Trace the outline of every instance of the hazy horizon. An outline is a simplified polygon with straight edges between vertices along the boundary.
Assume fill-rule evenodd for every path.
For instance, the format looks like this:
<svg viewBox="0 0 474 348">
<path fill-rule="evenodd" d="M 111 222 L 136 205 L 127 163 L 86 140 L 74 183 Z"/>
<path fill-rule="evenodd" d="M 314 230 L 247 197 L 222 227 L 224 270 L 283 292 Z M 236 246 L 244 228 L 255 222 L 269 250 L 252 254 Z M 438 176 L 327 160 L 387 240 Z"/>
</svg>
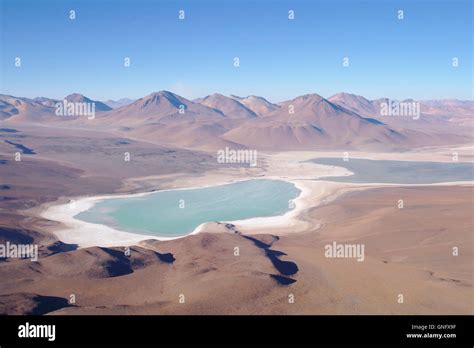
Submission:
<svg viewBox="0 0 474 348">
<path fill-rule="evenodd" d="M 96 2 L 92 1 L 70 2 L 19 0 L 2 0 L 2 40 L 0 93 L 31 98 L 42 96 L 58 98 L 77 91 L 95 100 L 137 99 L 157 90 L 169 90 L 190 100 L 217 92 L 226 95 L 259 95 L 275 103 L 313 92 L 329 97 L 342 91 L 374 99 L 385 97 L 402 100 L 412 98 L 417 100 L 448 99 L 472 100 L 472 17 L 472 3 L 468 1 L 438 1 L 427 4 L 405 1 L 333 1 L 302 1 L 262 3 L 249 2 L 247 7 L 236 1 L 221 3 L 210 0 L 202 2 L 136 1 Z M 14 65 L 16 56 L 21 58 L 21 68 Z M 239 57 L 240 67 L 234 67 L 234 57 Z M 75 10 L 75 19 L 69 19 L 69 10 Z M 294 20 L 288 18 L 288 10 L 294 10 Z M 343 67 L 343 57 L 349 58 L 349 66 Z M 129 68 L 123 65 L 127 56 L 131 61 Z M 183 20 L 178 19 L 180 9 L 185 11 Z M 452 67 L 452 58 L 457 58 L 459 65 Z M 403 19 L 398 19 L 398 10 L 403 10 Z"/>
<path fill-rule="evenodd" d="M 257 97 L 261 97 L 274 104 L 279 104 L 299 97 L 305 95 L 311 95 L 315 94 L 320 96 L 327 100 L 338 94 L 344 93 L 363 97 L 370 101 L 373 101 L 386 98 L 390 100 L 398 101 L 411 100 L 411 99 L 422 102 L 437 101 L 445 100 L 446 101 L 452 100 L 463 101 L 474 101 L 474 98 L 467 99 L 453 98 L 448 97 L 427 99 L 417 99 L 409 97 L 401 99 L 393 98 L 390 96 L 381 96 L 374 98 L 368 98 L 361 94 L 344 91 L 342 91 L 329 95 L 322 95 L 316 91 L 304 93 L 287 99 L 279 100 L 275 100 L 268 98 L 264 95 L 257 95 L 253 94 L 243 95 L 236 95 L 235 93 L 225 94 L 218 92 L 213 92 L 209 94 L 195 97 L 190 97 L 175 92 L 171 90 L 154 90 L 136 98 L 125 96 L 114 98 L 105 98 L 99 99 L 89 94 L 76 91 L 68 93 L 64 93 L 64 95 L 56 97 L 57 96 L 52 97 L 44 95 L 35 95 L 31 96 L 17 95 L 13 95 L 4 93 L 0 93 L 4 95 L 9 95 L 13 97 L 33 99 L 38 98 L 45 98 L 53 100 L 62 100 L 66 97 L 73 94 L 79 94 L 94 101 L 107 102 L 114 102 L 126 99 L 130 100 L 133 102 L 155 93 L 164 92 L 170 92 L 192 101 L 210 96 L 214 94 L 220 94 L 226 97 L 237 97 L 244 98 L 253 96 Z"/>
</svg>

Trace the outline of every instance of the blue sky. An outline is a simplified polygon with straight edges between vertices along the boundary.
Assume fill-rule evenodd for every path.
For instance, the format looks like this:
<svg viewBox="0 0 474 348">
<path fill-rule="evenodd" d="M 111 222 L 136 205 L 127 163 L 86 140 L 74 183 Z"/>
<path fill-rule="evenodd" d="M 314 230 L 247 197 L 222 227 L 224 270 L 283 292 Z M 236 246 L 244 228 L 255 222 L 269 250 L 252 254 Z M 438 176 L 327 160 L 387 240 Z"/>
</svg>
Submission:
<svg viewBox="0 0 474 348">
<path fill-rule="evenodd" d="M 327 97 L 341 91 L 363 95 L 369 98 L 381 97 L 426 99 L 445 98 L 472 99 L 472 22 L 473 12 L 471 0 L 408 0 L 299 1 L 199 0 L 186 1 L 142 0 L 84 0 L 78 1 L 56 0 L 1 0 L 0 92 L 17 96 L 61 98 L 69 93 L 78 92 L 99 100 L 124 97 L 137 98 L 158 90 L 170 90 L 191 99 L 213 93 L 244 95 L 262 95 L 272 101 L 281 101 L 306 93 L 317 93 Z M 14 67 L 15 57 L 22 57 L 22 67 Z M 131 67 L 123 67 L 124 57 L 131 57 Z M 185 10 L 186 20 L 178 20 L 179 9 Z M 240 57 L 240 68 L 233 67 L 233 57 Z M 459 57 L 459 67 L 452 68 L 452 57 Z M 397 10 L 404 10 L 404 20 L 397 20 Z M 69 20 L 70 9 L 76 10 L 76 20 Z M 289 9 L 295 10 L 295 20 L 288 20 Z M 343 57 L 349 57 L 349 67 L 342 67 Z"/>
</svg>

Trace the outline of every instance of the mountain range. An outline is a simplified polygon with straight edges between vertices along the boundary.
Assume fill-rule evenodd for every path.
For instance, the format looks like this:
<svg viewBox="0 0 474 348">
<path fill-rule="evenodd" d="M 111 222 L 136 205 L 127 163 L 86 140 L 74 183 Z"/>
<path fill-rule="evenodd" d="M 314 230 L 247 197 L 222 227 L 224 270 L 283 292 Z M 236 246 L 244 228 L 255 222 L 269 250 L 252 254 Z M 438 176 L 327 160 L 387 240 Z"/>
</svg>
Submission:
<svg viewBox="0 0 474 348">
<path fill-rule="evenodd" d="M 117 100 L 112 100 L 110 99 L 104 102 L 106 105 L 113 109 L 128 105 L 134 102 L 135 100 L 127 98 L 121 98 Z"/>
<path fill-rule="evenodd" d="M 33 99 L 0 95 L 0 122 L 7 124 L 39 124 L 52 126 L 89 127 L 122 134 L 129 137 L 175 146 L 202 149 L 214 149 L 226 146 L 255 148 L 265 150 L 365 149 L 384 150 L 404 149 L 412 147 L 467 143 L 472 141 L 472 134 L 474 102 L 451 99 L 441 100 L 419 101 L 420 117 L 416 119 L 405 116 L 384 116 L 381 112 L 382 104 L 391 101 L 386 98 L 371 100 L 350 93 L 340 93 L 326 99 L 318 94 L 308 94 L 277 104 L 272 103 L 262 97 L 254 96 L 240 97 L 233 95 L 228 97 L 217 93 L 192 101 L 168 91 L 158 91 L 137 100 L 125 99 L 103 102 L 95 101 L 77 93 L 64 97 L 68 102 L 83 103 L 95 103 L 96 116 L 93 120 L 80 116 L 59 117 L 55 113 L 55 105 L 60 101 L 43 97 Z"/>
</svg>

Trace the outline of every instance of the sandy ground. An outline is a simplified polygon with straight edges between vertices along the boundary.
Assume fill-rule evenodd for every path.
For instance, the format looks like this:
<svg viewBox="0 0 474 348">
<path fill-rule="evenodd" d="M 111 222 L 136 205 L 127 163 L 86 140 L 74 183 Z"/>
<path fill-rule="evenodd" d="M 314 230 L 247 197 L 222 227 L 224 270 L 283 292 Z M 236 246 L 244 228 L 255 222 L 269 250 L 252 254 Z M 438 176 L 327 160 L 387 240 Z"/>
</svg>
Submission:
<svg viewBox="0 0 474 348">
<path fill-rule="evenodd" d="M 239 167 L 229 168 L 217 165 L 210 154 L 196 154 L 175 149 L 158 148 L 146 143 L 117 144 L 118 139 L 60 130 L 52 139 L 49 132 L 34 131 L 29 145 L 38 151 L 39 156 L 26 158 L 22 164 L 10 162 L 0 168 L 9 180 L 0 203 L 0 239 L 39 244 L 41 254 L 38 263 L 27 260 L 0 261 L 0 314 L 351 314 L 473 314 L 472 237 L 474 197 L 472 185 L 457 183 L 438 185 L 359 185 L 307 180 L 348 173 L 342 169 L 301 162 L 318 157 L 340 157 L 342 152 L 305 152 L 261 153 L 257 168 Z M 212 223 L 202 226 L 197 234 L 175 240 L 127 240 L 122 233 L 112 244 L 117 247 L 100 247 L 84 244 L 81 250 L 61 242 L 69 240 L 83 243 L 84 232 L 71 221 L 57 222 L 40 217 L 41 212 L 68 208 L 67 202 L 74 198 L 76 206 L 94 197 L 221 184 L 250 178 L 279 178 L 293 182 L 303 191 L 294 209 L 285 216 L 264 220 L 237 222 L 230 226 Z M 459 161 L 473 161 L 472 146 L 422 149 L 405 153 L 349 153 L 349 157 L 427 161 L 452 161 L 452 151 L 458 152 Z M 336 259 L 324 257 L 324 247 L 333 242 L 365 244 L 365 258 L 362 263 L 350 258 Z M 123 163 L 122 156 L 127 149 L 132 151 L 134 161 L 132 166 Z M 123 247 L 136 242 L 140 245 L 131 247 L 131 256 L 125 256 Z M 401 197 L 406 207 L 400 211 L 395 205 Z M 452 247 L 459 247 L 459 256 L 453 257 Z M 404 294 L 404 303 L 396 302 L 399 294 Z M 77 233 L 67 233 L 72 224 Z M 187 299 L 183 304 L 179 301 L 181 294 Z M 76 303 L 68 301 L 75 294 Z M 64 217 L 72 215 L 66 211 Z"/>
<path fill-rule="evenodd" d="M 34 263 L 28 260 L 0 264 L 0 273 L 9 281 L 0 283 L 0 304 L 7 303 L 9 313 L 34 309 L 44 298 L 36 299 L 33 294 L 68 300 L 73 293 L 76 299 L 74 304 L 63 303 L 49 309 L 50 314 L 473 314 L 472 247 L 472 209 L 473 186 L 427 186 L 422 187 L 389 187 L 350 192 L 328 203 L 307 212 L 307 219 L 321 221 L 319 228 L 303 233 L 276 236 L 271 230 L 253 237 L 282 254 L 281 261 L 297 264 L 298 272 L 285 276 L 297 281 L 289 285 L 278 284 L 271 276 L 281 274 L 263 248 L 239 233 L 201 233 L 177 240 L 144 242 L 145 249 L 132 246 L 131 257 L 124 257 L 123 248 L 101 248 L 93 247 L 47 256 Z M 365 257 L 363 263 L 351 258 L 325 258 L 324 247 L 334 241 L 341 243 L 365 244 Z M 175 260 L 171 263 L 163 261 L 154 254 L 171 253 Z M 406 201 L 405 209 L 399 210 L 395 202 L 401 197 Z M 452 254 L 452 246 L 459 246 L 459 257 Z M 397 302 L 401 293 L 404 303 Z M 186 302 L 179 302 L 183 294 Z M 240 252 L 235 254 L 236 246 Z"/>
</svg>

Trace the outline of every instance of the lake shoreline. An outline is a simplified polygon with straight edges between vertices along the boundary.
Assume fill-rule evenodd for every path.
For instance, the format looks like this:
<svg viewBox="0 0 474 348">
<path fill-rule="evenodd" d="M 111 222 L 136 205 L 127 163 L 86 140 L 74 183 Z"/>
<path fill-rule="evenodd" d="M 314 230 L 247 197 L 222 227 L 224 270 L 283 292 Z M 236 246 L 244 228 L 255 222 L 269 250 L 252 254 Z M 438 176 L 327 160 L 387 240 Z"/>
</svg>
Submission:
<svg viewBox="0 0 474 348">
<path fill-rule="evenodd" d="M 119 231 L 125 231 L 149 237 L 153 236 L 160 240 L 167 240 L 185 236 L 195 232 L 200 225 L 211 222 L 226 222 L 250 219 L 257 217 L 272 217 L 284 215 L 295 207 L 291 204 L 301 194 L 301 190 L 293 183 L 275 178 L 252 178 L 252 179 L 199 187 L 160 190 L 150 193 L 111 197 L 94 197 L 90 199 L 80 200 L 80 207 L 73 212 L 81 211 L 73 218 L 86 222 L 105 225 Z M 71 207 L 77 203 L 70 203 Z"/>
<path fill-rule="evenodd" d="M 299 183 L 284 179 L 272 177 L 247 178 L 213 184 L 191 187 L 173 188 L 139 193 L 78 197 L 71 200 L 67 203 L 54 204 L 48 205 L 45 209 L 40 212 L 40 216 L 47 219 L 60 222 L 65 227 L 52 230 L 53 234 L 60 240 L 66 243 L 76 244 L 81 248 L 92 246 L 126 246 L 135 245 L 143 241 L 151 239 L 163 241 L 177 239 L 196 234 L 206 230 L 205 225 L 213 221 L 200 224 L 191 232 L 184 235 L 170 237 L 133 233 L 117 229 L 98 223 L 92 223 L 75 218 L 78 214 L 91 208 L 97 203 L 108 199 L 142 197 L 156 193 L 161 192 L 185 190 L 196 190 L 206 188 L 221 186 L 252 180 L 274 180 L 283 181 L 294 184 L 296 188 L 300 190 L 299 195 L 293 200 L 295 204 L 295 208 L 281 215 L 232 221 L 219 221 L 225 223 L 242 222 L 255 219 L 269 219 L 267 225 L 278 224 L 282 221 L 290 220 L 301 212 L 304 208 L 300 202 L 303 194 L 308 195 L 307 188 L 303 186 Z"/>
<path fill-rule="evenodd" d="M 300 194 L 294 199 L 295 207 L 281 215 L 266 217 L 256 217 L 243 220 L 218 221 L 222 223 L 231 223 L 241 232 L 248 234 L 258 234 L 270 230 L 276 234 L 285 235 L 319 229 L 322 225 L 315 221 L 310 222 L 304 219 L 304 213 L 308 210 L 334 201 L 346 193 L 384 187 L 412 187 L 435 186 L 451 186 L 455 185 L 470 186 L 473 182 L 453 182 L 430 184 L 397 184 L 375 183 L 356 184 L 317 180 L 290 180 L 278 178 L 266 178 L 266 179 L 286 181 L 293 184 L 300 190 Z M 200 224 L 191 232 L 182 236 L 168 237 L 132 233 L 112 228 L 106 225 L 87 222 L 74 218 L 77 214 L 92 207 L 95 202 L 110 198 L 118 198 L 139 197 L 155 193 L 160 191 L 137 193 L 129 195 L 111 195 L 79 198 L 74 202 L 75 206 L 71 209 L 71 203 L 52 205 L 41 213 L 41 217 L 61 222 L 65 227 L 53 231 L 54 235 L 60 240 L 66 243 L 76 244 L 81 248 L 93 246 L 100 246 L 104 247 L 137 245 L 146 240 L 157 240 L 162 241 L 178 239 L 204 232 L 208 232 L 207 225 L 214 223 L 211 221 Z M 235 182 L 221 183 L 214 186 L 228 185 Z M 240 180 L 241 181 L 256 180 L 260 178 Z M 199 189 L 205 187 L 193 187 L 192 189 Z"/>
<path fill-rule="evenodd" d="M 265 156 L 266 167 L 261 175 L 244 177 L 238 173 L 228 174 L 224 172 L 207 173 L 203 176 L 194 179 L 178 178 L 168 187 L 158 190 L 149 190 L 145 192 L 125 194 L 123 193 L 97 196 L 77 197 L 73 206 L 64 199 L 42 205 L 34 214 L 53 221 L 59 222 L 59 225 L 49 227 L 48 231 L 61 241 L 79 245 L 79 247 L 100 246 L 123 246 L 136 245 L 148 239 L 159 240 L 166 240 L 177 239 L 203 232 L 211 232 L 210 223 L 204 223 L 196 227 L 193 232 L 183 236 L 171 237 L 159 237 L 152 235 L 137 234 L 114 229 L 108 226 L 86 222 L 73 218 L 80 212 L 88 209 L 96 202 L 110 198 L 117 198 L 140 197 L 154 193 L 172 190 L 190 190 L 225 185 L 250 180 L 265 179 L 286 181 L 294 184 L 302 193 L 294 200 L 295 208 L 281 215 L 268 217 L 259 217 L 242 220 L 220 222 L 233 223 L 240 232 L 248 234 L 255 234 L 269 232 L 279 235 L 285 235 L 316 230 L 322 226 L 319 221 L 305 219 L 305 214 L 308 210 L 333 201 L 347 192 L 387 186 L 423 186 L 446 185 L 472 185 L 472 182 L 452 182 L 428 184 L 349 183 L 325 180 L 326 177 L 347 176 L 354 174 L 345 168 L 335 166 L 321 165 L 305 161 L 315 158 L 325 158 L 316 153 L 310 152 L 303 153 L 281 153 Z M 136 178 L 135 180 L 144 180 L 151 183 L 152 178 Z M 124 182 L 125 188 L 128 182 Z"/>
</svg>

